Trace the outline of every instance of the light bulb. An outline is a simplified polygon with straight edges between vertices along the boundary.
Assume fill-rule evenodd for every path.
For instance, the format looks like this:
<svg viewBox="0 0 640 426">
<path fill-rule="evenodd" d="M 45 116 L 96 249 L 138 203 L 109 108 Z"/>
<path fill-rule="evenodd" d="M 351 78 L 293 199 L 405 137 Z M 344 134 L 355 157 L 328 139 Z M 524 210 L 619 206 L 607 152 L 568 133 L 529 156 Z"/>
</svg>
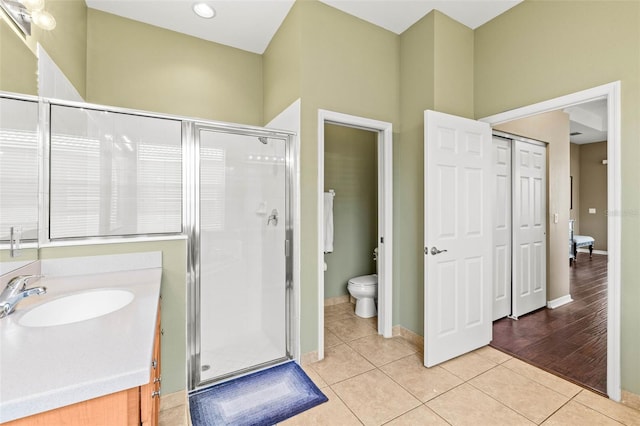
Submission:
<svg viewBox="0 0 640 426">
<path fill-rule="evenodd" d="M 198 2 L 198 3 L 193 4 L 193 11 L 199 16 L 203 18 L 209 19 L 214 17 L 216 13 L 212 6 L 206 3 L 202 2 Z"/>
<path fill-rule="evenodd" d="M 56 21 L 54 17 L 50 13 L 46 11 L 34 11 L 32 14 L 32 22 L 36 25 L 44 30 L 49 30 L 47 31 L 53 30 L 56 26 Z"/>
</svg>

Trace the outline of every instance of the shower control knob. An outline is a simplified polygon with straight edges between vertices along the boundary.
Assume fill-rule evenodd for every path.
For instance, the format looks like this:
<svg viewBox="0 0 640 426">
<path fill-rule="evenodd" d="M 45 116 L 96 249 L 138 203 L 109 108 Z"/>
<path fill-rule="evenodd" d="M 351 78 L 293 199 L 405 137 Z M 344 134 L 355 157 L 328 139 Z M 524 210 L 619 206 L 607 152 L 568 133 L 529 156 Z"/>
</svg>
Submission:
<svg viewBox="0 0 640 426">
<path fill-rule="evenodd" d="M 436 255 L 440 253 L 447 252 L 447 250 L 438 250 L 437 247 L 433 246 L 430 252 L 432 255 Z"/>
</svg>

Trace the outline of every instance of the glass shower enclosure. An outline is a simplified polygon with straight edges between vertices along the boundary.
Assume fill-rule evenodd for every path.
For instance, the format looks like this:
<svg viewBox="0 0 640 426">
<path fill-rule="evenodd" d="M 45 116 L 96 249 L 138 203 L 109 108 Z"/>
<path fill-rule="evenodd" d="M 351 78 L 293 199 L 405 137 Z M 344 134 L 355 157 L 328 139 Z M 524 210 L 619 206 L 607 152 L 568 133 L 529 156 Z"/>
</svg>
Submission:
<svg viewBox="0 0 640 426">
<path fill-rule="evenodd" d="M 195 159 L 192 189 L 193 205 L 189 258 L 192 286 L 190 301 L 190 390 L 287 360 L 291 358 L 291 285 L 292 281 L 291 238 L 292 135 L 260 128 L 237 128 L 194 123 L 191 131 Z"/>
</svg>

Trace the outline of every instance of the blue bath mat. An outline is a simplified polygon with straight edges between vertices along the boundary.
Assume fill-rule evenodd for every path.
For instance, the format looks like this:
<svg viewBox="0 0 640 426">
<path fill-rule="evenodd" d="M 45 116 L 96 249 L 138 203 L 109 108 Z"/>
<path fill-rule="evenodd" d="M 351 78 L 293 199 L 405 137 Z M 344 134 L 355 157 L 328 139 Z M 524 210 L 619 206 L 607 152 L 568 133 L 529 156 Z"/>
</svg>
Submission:
<svg viewBox="0 0 640 426">
<path fill-rule="evenodd" d="M 329 400 L 295 362 L 291 361 L 280 365 L 204 389 L 193 392 L 189 397 L 190 410 L 193 426 L 233 425 L 244 426 L 273 425 Z"/>
</svg>

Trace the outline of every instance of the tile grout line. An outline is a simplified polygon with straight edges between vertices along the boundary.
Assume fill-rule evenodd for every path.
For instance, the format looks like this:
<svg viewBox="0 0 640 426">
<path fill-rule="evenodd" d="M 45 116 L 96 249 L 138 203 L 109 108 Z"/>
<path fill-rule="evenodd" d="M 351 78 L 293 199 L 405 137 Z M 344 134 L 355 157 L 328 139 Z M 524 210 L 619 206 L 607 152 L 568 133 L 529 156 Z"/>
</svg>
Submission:
<svg viewBox="0 0 640 426">
<path fill-rule="evenodd" d="M 344 343 L 351 349 L 373 366 L 373 369 L 368 370 L 330 385 L 327 385 L 332 391 L 355 417 L 360 423 L 364 425 L 363 421 L 339 395 L 333 387 L 335 385 L 365 374 L 369 373 L 375 370 L 377 370 L 386 377 L 390 379 L 394 383 L 404 390 L 417 401 L 419 402 L 418 406 L 414 407 L 383 423 L 386 424 L 394 420 L 423 405 L 432 411 L 440 418 L 443 418 L 438 414 L 436 413 L 428 407 L 415 395 L 391 377 L 384 371 L 380 367 L 405 358 L 415 355 L 416 351 L 412 352 L 412 353 L 381 365 L 382 366 L 377 366 L 362 353 L 352 346 L 350 343 L 362 339 L 369 337 L 369 335 L 367 335 Z M 450 423 L 443 419 L 448 425 Z M 378 335 L 376 330 L 376 335 Z M 406 341 L 403 337 L 402 339 Z"/>
<path fill-rule="evenodd" d="M 364 423 L 351 408 L 347 403 L 347 402 L 343 400 L 337 392 L 333 389 L 332 385 L 328 385 L 328 386 L 331 390 L 333 393 L 351 413 L 355 418 L 362 425 L 364 425 Z M 339 381 L 335 384 L 340 383 Z M 363 374 L 365 373 L 360 373 Z"/>
<path fill-rule="evenodd" d="M 589 391 L 586 389 L 584 389 L 575 396 L 570 400 L 586 408 L 596 412 L 618 423 L 622 425 L 626 424 L 622 422 L 603 412 L 598 409 L 588 406 L 581 402 L 573 399 L 576 397 L 581 393 L 585 391 Z"/>
<path fill-rule="evenodd" d="M 566 395 L 559 392 L 553 388 L 531 377 L 522 374 L 506 365 L 500 364 L 511 371 L 512 373 L 517 374 L 530 380 L 569 399 L 571 400 L 585 389 L 580 386 L 561 377 L 555 375 L 545 370 L 527 363 L 526 362 L 514 357 L 513 359 L 520 361 L 531 367 L 539 370 L 545 373 L 550 375 L 554 378 L 571 384 L 579 388 L 578 392 L 571 396 Z"/>
<path fill-rule="evenodd" d="M 483 390 L 468 381 L 469 382 L 464 382 L 467 384 L 495 401 L 509 410 L 513 412 L 532 423 L 539 425 L 541 424 L 531 419 L 522 413 L 521 413 L 515 409 L 507 405 L 503 402 L 497 399 Z M 493 369 L 494 368 L 487 370 L 487 372 Z M 477 375 L 473 378 L 478 377 Z"/>
<path fill-rule="evenodd" d="M 573 401 L 573 398 L 578 395 L 576 394 L 575 396 L 570 398 L 569 400 L 564 403 L 554 411 L 548 416 L 540 423 L 539 424 L 541 425 L 548 420 L 557 413 L 570 402 Z M 578 394 L 580 393 L 579 391 Z"/>
</svg>

